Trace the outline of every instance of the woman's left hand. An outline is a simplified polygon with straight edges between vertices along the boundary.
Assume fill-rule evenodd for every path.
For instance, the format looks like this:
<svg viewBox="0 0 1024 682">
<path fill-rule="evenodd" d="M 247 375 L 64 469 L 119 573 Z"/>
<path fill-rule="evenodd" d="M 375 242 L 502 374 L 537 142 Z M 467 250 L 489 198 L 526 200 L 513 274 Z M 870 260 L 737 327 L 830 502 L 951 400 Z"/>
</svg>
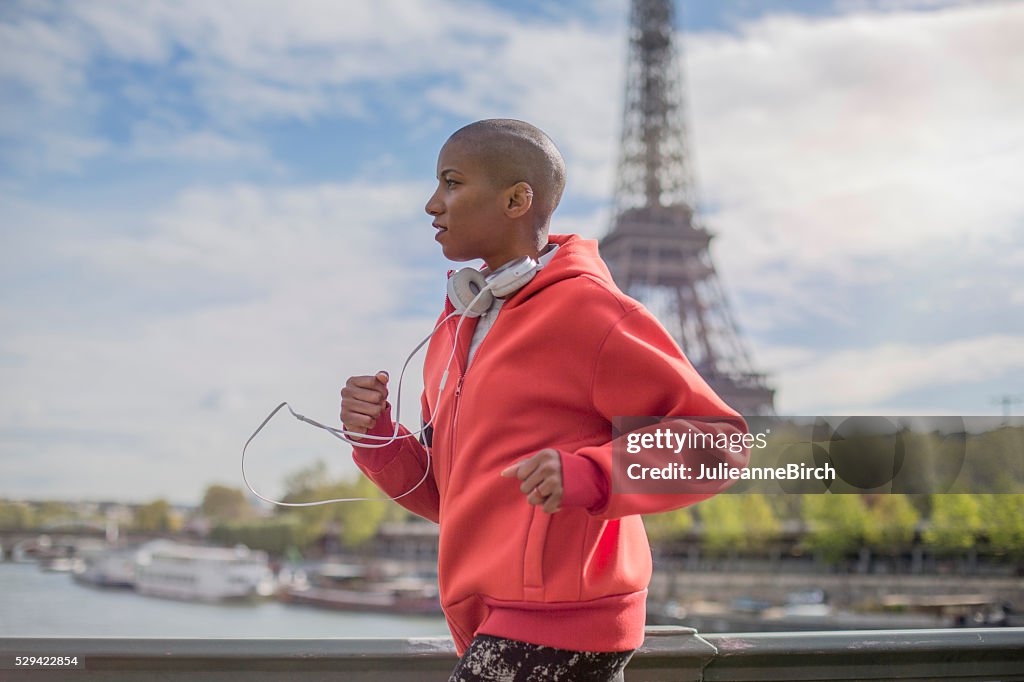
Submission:
<svg viewBox="0 0 1024 682">
<path fill-rule="evenodd" d="M 547 513 L 557 513 L 563 494 L 563 488 L 561 462 L 559 451 L 552 449 L 546 449 L 509 467 L 500 473 L 504 477 L 515 477 L 521 481 L 520 490 L 527 495 L 527 502 L 532 505 L 543 505 L 543 511 Z"/>
</svg>

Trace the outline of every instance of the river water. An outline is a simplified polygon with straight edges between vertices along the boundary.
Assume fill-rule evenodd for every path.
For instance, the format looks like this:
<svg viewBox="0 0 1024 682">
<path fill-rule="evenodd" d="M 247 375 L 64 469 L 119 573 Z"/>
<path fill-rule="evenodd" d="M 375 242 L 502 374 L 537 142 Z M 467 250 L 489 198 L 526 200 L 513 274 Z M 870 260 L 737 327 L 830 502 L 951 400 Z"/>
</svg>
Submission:
<svg viewBox="0 0 1024 682">
<path fill-rule="evenodd" d="M 0 563 L 0 637 L 181 637 L 198 638 L 243 637 L 308 638 L 449 636 L 442 617 L 405 616 L 324 610 L 270 601 L 244 604 L 211 604 L 174 601 L 140 595 L 130 590 L 96 588 L 77 583 L 66 573 L 43 573 L 35 563 Z"/>
</svg>

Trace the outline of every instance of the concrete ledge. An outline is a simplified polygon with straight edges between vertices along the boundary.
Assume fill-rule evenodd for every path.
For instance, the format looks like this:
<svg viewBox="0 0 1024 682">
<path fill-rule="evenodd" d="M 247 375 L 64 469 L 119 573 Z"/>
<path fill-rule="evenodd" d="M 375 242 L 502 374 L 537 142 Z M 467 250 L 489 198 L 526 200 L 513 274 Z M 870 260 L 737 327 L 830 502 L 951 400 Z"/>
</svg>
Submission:
<svg viewBox="0 0 1024 682">
<path fill-rule="evenodd" d="M 814 680 L 979 680 L 1024 681 L 1024 628 L 796 633 L 767 633 L 701 636 L 689 628 L 649 627 L 646 640 L 626 671 L 627 682 Z M 363 680 L 375 682 L 446 680 L 456 661 L 451 641 L 441 638 L 381 639 L 230 639 L 10 638 L 0 641 L 0 680 L 59 680 L 209 680 L 213 681 L 316 680 Z M 80 668 L 29 668 L 14 666 L 16 656 L 78 656 Z"/>
<path fill-rule="evenodd" d="M 882 630 L 704 635 L 705 639 L 717 648 L 718 654 L 705 670 L 704 680 L 745 682 L 785 680 L 843 681 L 894 680 L 979 680 L 1007 682 L 1024 679 L 1024 628 L 995 628 L 989 629 Z"/>
</svg>

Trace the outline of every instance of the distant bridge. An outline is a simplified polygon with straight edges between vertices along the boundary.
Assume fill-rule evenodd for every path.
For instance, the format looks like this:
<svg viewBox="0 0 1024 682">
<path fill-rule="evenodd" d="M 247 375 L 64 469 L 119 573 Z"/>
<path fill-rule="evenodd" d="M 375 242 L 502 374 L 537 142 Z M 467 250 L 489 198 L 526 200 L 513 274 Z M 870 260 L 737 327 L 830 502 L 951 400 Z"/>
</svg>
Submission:
<svg viewBox="0 0 1024 682">
<path fill-rule="evenodd" d="M 170 533 L 142 532 L 133 531 L 123 536 L 116 523 L 67 519 L 54 521 L 32 529 L 0 529 L 0 560 L 9 559 L 17 552 L 37 551 L 41 548 L 73 547 L 85 540 L 92 539 L 102 539 L 110 544 L 120 541 L 141 543 L 149 540 L 178 537 Z"/>
</svg>

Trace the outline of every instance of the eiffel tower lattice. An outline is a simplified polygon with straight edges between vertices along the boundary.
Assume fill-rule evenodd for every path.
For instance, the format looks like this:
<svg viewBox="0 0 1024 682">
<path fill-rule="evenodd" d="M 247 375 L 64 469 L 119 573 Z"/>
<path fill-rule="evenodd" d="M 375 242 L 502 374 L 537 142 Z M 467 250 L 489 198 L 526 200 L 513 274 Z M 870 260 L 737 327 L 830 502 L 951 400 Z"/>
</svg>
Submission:
<svg viewBox="0 0 1024 682">
<path fill-rule="evenodd" d="M 699 225 L 694 212 L 695 190 L 685 124 L 685 97 L 675 46 L 673 0 L 632 0 L 625 104 L 615 200 L 615 212 L 611 227 L 600 243 L 600 251 L 620 288 L 646 305 L 669 330 L 705 380 L 733 408 L 746 415 L 774 414 L 774 390 L 768 387 L 764 374 L 757 372 L 731 312 L 708 249 L 713 235 Z"/>
</svg>

